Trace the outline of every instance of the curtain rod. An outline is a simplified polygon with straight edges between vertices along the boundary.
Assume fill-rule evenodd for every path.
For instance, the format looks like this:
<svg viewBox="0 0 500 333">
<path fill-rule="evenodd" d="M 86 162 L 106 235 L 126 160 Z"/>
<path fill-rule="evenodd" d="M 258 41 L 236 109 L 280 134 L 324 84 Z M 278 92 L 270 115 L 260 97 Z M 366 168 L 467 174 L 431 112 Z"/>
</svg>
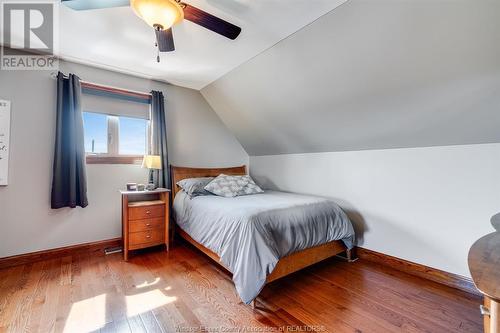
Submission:
<svg viewBox="0 0 500 333">
<path fill-rule="evenodd" d="M 143 98 L 151 98 L 151 93 L 140 92 L 128 89 L 121 88 L 110 86 L 94 83 L 86 81 L 80 80 L 82 87 L 87 88 L 108 92 Z M 52 71 L 51 76 L 52 78 L 56 79 L 58 73 Z M 64 78 L 68 78 L 68 76 L 63 73 Z"/>
</svg>

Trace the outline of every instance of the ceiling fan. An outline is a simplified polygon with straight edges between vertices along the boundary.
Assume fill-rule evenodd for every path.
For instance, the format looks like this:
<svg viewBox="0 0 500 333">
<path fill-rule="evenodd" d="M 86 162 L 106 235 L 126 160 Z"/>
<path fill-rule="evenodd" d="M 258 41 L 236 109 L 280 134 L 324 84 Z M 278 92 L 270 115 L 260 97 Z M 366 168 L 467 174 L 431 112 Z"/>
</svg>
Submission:
<svg viewBox="0 0 500 333">
<path fill-rule="evenodd" d="M 172 28 L 174 24 L 186 19 L 216 33 L 233 40 L 237 38 L 241 31 L 241 28 L 179 0 L 60 0 L 63 4 L 75 10 L 87 10 L 126 6 L 131 6 L 136 14 L 155 30 L 156 38 L 156 42 L 159 52 L 169 52 L 175 50 Z M 159 62 L 159 55 L 156 60 Z"/>
</svg>

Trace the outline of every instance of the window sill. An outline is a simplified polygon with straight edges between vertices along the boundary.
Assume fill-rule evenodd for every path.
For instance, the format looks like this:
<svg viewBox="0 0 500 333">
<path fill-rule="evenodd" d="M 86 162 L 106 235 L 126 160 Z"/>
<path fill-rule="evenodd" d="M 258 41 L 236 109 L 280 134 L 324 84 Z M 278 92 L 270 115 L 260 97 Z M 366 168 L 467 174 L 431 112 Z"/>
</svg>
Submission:
<svg viewBox="0 0 500 333">
<path fill-rule="evenodd" d="M 86 155 L 86 163 L 89 164 L 142 164 L 143 155 L 123 156 L 112 156 L 92 155 Z"/>
</svg>

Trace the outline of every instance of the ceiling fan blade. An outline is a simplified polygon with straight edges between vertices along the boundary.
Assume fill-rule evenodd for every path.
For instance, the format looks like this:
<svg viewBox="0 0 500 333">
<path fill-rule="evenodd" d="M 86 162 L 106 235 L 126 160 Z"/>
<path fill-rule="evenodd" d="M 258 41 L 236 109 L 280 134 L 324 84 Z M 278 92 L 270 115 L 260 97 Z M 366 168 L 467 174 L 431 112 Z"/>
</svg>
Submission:
<svg viewBox="0 0 500 333">
<path fill-rule="evenodd" d="M 210 14 L 188 4 L 183 4 L 185 5 L 184 12 L 184 18 L 208 29 L 226 37 L 233 40 L 237 38 L 241 31 L 241 28 Z"/>
<path fill-rule="evenodd" d="M 158 46 L 160 52 L 167 52 L 174 51 L 175 49 L 172 28 L 170 28 L 166 30 L 155 30 Z"/>
<path fill-rule="evenodd" d="M 77 10 L 88 10 L 106 8 L 126 6 L 130 6 L 130 0 L 61 0 L 61 3 L 72 9 Z"/>
</svg>

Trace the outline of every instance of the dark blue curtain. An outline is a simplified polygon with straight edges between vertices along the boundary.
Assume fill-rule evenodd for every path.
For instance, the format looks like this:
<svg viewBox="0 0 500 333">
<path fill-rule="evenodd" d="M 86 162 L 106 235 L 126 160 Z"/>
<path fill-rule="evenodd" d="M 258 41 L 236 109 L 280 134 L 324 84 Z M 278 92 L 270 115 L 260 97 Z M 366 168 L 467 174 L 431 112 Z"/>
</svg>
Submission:
<svg viewBox="0 0 500 333">
<path fill-rule="evenodd" d="M 66 207 L 76 208 L 77 206 L 84 207 L 88 206 L 85 162 L 85 157 L 83 123 L 83 119 L 81 109 L 81 89 L 80 80 L 76 75 L 70 74 L 67 78 L 59 71 L 57 78 L 57 110 L 55 148 L 54 153 L 52 187 L 51 198 L 51 207 L 55 209 Z"/>
<path fill-rule="evenodd" d="M 151 91 L 152 98 L 151 99 L 151 117 L 152 139 L 152 151 L 153 155 L 160 155 L 162 162 L 162 170 L 152 170 L 153 174 L 153 179 L 156 186 L 162 188 L 170 188 L 169 175 L 168 153 L 167 144 L 166 113 L 165 112 L 164 97 L 162 92 L 158 91 Z"/>
</svg>

